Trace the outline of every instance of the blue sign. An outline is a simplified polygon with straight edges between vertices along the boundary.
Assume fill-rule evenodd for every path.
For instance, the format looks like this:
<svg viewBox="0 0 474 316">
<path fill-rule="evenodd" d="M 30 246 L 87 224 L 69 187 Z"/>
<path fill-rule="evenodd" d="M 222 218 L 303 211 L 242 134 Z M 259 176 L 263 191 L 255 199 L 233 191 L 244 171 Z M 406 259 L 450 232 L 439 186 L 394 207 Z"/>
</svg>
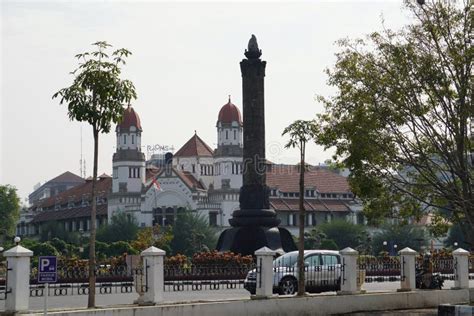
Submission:
<svg viewBox="0 0 474 316">
<path fill-rule="evenodd" d="M 38 279 L 38 283 L 53 283 L 57 282 L 57 257 L 55 256 L 40 256 L 39 258 Z"/>
</svg>

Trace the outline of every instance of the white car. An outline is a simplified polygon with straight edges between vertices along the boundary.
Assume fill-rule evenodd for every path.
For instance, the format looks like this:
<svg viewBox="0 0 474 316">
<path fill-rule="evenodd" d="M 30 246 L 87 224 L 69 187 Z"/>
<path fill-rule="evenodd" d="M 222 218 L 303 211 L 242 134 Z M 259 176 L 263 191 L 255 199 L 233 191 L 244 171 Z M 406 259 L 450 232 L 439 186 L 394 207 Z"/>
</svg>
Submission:
<svg viewBox="0 0 474 316">
<path fill-rule="evenodd" d="M 304 250 L 305 274 L 305 290 L 309 292 L 336 291 L 340 290 L 342 269 L 341 258 L 338 251 L 326 250 Z M 298 280 L 298 267 L 297 265 L 298 251 L 293 251 L 277 258 L 273 263 L 274 278 L 273 279 L 273 292 L 283 295 L 290 295 L 297 292 Z M 251 294 L 255 294 L 257 282 L 256 283 L 257 275 L 256 269 L 249 271 L 244 282 L 244 288 L 248 290 Z"/>
</svg>

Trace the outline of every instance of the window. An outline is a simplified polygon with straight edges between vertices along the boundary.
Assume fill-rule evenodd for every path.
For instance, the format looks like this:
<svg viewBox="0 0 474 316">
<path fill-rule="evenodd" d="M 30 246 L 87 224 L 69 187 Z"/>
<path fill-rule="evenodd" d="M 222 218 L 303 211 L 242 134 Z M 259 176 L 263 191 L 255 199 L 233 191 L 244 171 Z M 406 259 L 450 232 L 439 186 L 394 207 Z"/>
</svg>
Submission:
<svg viewBox="0 0 474 316">
<path fill-rule="evenodd" d="M 228 131 L 226 129 L 226 141 L 228 138 Z"/>
<path fill-rule="evenodd" d="M 339 260 L 337 256 L 331 255 L 323 255 L 321 256 L 322 260 L 322 264 L 325 266 L 333 266 L 339 263 Z"/>
<path fill-rule="evenodd" d="M 126 135 L 123 135 L 123 143 L 126 144 Z"/>
<path fill-rule="evenodd" d="M 234 130 L 234 140 L 236 140 L 237 132 L 238 131 Z"/>
<path fill-rule="evenodd" d="M 115 168 L 113 168 L 113 178 L 116 179 L 118 178 L 118 170 L 115 166 Z"/>
<path fill-rule="evenodd" d="M 138 167 L 129 167 L 129 178 L 140 178 L 140 168 Z"/>
<path fill-rule="evenodd" d="M 304 262 L 310 266 L 321 266 L 320 255 L 316 254 L 318 255 L 311 255 L 305 258 Z"/>
<path fill-rule="evenodd" d="M 192 164 L 192 172 L 195 173 L 195 164 Z"/>
<path fill-rule="evenodd" d="M 217 226 L 217 213 L 215 212 L 210 212 L 209 215 L 209 225 L 214 227 Z"/>
<path fill-rule="evenodd" d="M 131 144 L 134 144 L 134 135 L 131 135 Z"/>
<path fill-rule="evenodd" d="M 297 214 L 295 213 L 290 213 L 292 214 L 288 214 L 288 226 L 297 226 Z"/>
</svg>

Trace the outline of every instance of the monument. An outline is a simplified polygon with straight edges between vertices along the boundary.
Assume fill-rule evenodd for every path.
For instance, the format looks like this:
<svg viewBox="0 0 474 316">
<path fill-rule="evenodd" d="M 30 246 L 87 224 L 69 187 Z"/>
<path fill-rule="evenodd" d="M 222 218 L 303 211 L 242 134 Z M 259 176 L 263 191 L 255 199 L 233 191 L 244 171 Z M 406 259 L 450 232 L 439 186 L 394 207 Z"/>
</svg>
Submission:
<svg viewBox="0 0 474 316">
<path fill-rule="evenodd" d="M 280 222 L 274 210 L 270 208 L 269 197 L 269 189 L 266 184 L 265 135 L 264 94 L 264 82 L 266 62 L 260 59 L 262 52 L 259 48 L 255 35 L 252 35 L 245 53 L 246 58 L 240 62 L 242 77 L 243 99 L 243 133 L 244 137 L 243 148 L 243 185 L 240 190 L 240 209 L 233 212 L 232 217 L 229 222 L 232 227 L 223 231 L 219 238 L 217 246 L 217 251 L 230 251 L 245 255 L 254 254 L 255 250 L 265 246 L 279 252 L 286 252 L 296 250 L 296 246 L 289 231 L 278 226 Z"/>
</svg>

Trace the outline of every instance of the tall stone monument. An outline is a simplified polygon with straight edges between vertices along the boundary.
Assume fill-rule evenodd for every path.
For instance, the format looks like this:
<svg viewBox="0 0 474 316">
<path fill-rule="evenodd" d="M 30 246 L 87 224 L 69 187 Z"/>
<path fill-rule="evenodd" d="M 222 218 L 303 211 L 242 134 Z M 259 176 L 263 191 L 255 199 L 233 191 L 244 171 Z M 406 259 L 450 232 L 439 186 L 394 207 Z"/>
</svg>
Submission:
<svg viewBox="0 0 474 316">
<path fill-rule="evenodd" d="M 244 137 L 243 150 L 243 185 L 240 190 L 240 209 L 233 212 L 232 217 L 229 221 L 232 227 L 223 231 L 218 241 L 217 251 L 231 251 L 245 255 L 252 254 L 258 249 L 265 246 L 279 252 L 286 252 L 296 250 L 296 246 L 288 230 L 278 227 L 280 222 L 274 210 L 270 208 L 269 197 L 269 189 L 266 184 L 265 135 L 264 84 L 266 62 L 260 59 L 262 52 L 259 48 L 255 35 L 252 35 L 245 53 L 246 58 L 240 62 L 242 76 L 243 98 L 243 133 Z"/>
</svg>

